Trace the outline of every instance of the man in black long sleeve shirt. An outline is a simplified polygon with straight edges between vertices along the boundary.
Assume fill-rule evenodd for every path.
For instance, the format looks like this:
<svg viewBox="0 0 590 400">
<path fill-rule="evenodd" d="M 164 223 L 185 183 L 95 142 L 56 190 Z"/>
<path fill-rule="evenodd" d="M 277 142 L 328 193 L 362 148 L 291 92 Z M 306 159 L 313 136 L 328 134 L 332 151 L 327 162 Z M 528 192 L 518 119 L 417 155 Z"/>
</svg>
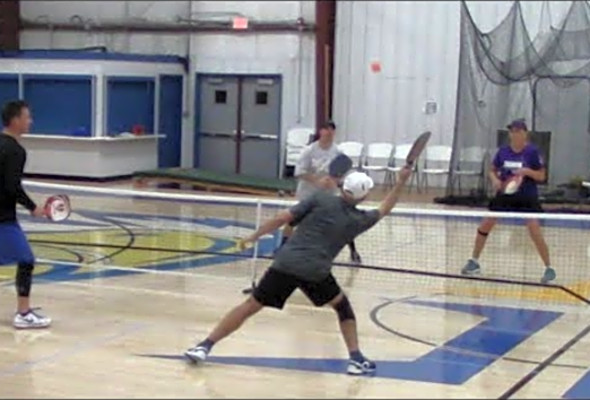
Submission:
<svg viewBox="0 0 590 400">
<path fill-rule="evenodd" d="M 0 186 L 3 190 L 0 193 L 0 223 L 7 222 L 16 222 L 16 205 L 20 204 L 31 212 L 35 211 L 37 207 L 24 190 L 21 183 L 24 167 L 27 155 L 25 150 L 18 142 L 15 137 L 11 136 L 8 132 L 0 136 L 0 168 L 3 173 L 0 176 Z"/>
<path fill-rule="evenodd" d="M 17 264 L 16 282 L 17 296 L 17 312 L 14 318 L 13 324 L 16 329 L 43 328 L 50 326 L 51 320 L 32 311 L 29 299 L 32 283 L 32 275 L 34 267 L 35 258 L 26 237 L 17 220 L 16 211 L 17 204 L 21 205 L 30 211 L 32 215 L 40 217 L 45 215 L 44 210 L 36 205 L 25 192 L 21 182 L 26 161 L 26 152 L 17 139 L 29 130 L 32 121 L 30 111 L 26 103 L 22 101 L 12 101 L 5 104 L 2 110 L 2 121 L 5 129 L 0 136 L 0 265 Z"/>
</svg>

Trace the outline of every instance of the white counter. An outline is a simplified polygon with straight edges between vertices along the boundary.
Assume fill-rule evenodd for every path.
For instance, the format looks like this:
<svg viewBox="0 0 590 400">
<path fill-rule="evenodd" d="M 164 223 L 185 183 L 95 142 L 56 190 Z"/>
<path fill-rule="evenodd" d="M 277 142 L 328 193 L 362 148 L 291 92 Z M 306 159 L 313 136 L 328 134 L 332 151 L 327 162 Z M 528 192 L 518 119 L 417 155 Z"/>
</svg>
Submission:
<svg viewBox="0 0 590 400">
<path fill-rule="evenodd" d="M 28 156 L 25 173 L 30 174 L 91 178 L 105 178 L 130 175 L 140 170 L 158 169 L 158 141 L 166 136 L 160 135 L 148 135 L 128 137 L 77 137 L 35 134 L 23 135 L 21 142 L 27 150 Z"/>
</svg>

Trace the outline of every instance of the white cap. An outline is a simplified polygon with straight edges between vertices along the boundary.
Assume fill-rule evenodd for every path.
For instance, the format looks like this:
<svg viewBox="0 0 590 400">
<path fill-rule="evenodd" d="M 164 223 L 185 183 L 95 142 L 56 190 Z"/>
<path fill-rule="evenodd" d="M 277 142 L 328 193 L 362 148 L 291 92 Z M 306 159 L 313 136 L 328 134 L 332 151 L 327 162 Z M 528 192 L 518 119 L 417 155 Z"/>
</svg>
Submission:
<svg viewBox="0 0 590 400">
<path fill-rule="evenodd" d="M 373 180 L 366 174 L 361 172 L 356 171 L 351 173 L 346 176 L 343 182 L 342 189 L 349 194 L 356 200 L 364 198 L 374 186 Z"/>
</svg>

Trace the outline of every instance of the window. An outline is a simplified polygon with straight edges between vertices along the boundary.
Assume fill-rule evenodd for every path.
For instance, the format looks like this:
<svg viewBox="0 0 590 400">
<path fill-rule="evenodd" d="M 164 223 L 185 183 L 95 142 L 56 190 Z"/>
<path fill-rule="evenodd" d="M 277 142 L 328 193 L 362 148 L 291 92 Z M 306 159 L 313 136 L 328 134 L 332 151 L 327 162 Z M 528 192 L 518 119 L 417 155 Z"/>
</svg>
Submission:
<svg viewBox="0 0 590 400">
<path fill-rule="evenodd" d="M 227 100 L 227 91 L 225 90 L 216 90 L 215 93 L 215 104 L 226 104 Z"/>
<path fill-rule="evenodd" d="M 19 90 L 18 75 L 4 74 L 0 74 L 0 107 L 9 101 L 17 100 L 19 96 Z"/>
<path fill-rule="evenodd" d="M 116 135 L 125 132 L 142 131 L 147 134 L 153 134 L 154 130 L 154 117 L 155 83 L 154 78 L 134 77 L 108 77 L 107 108 L 107 134 L 112 135 Z"/>
<path fill-rule="evenodd" d="M 32 133 L 60 135 L 92 136 L 92 92 L 93 78 L 89 76 L 59 75 L 24 75 L 24 99 L 31 107 L 33 118 Z"/>
<path fill-rule="evenodd" d="M 256 105 L 267 105 L 268 103 L 268 92 L 264 91 L 256 91 L 256 100 L 255 98 Z"/>
</svg>

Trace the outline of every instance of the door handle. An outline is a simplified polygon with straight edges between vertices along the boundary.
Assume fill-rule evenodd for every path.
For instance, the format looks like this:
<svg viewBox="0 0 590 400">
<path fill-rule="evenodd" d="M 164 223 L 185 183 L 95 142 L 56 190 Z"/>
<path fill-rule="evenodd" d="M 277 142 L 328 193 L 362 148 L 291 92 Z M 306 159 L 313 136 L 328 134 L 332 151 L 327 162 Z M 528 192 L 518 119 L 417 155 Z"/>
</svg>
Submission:
<svg viewBox="0 0 590 400">
<path fill-rule="evenodd" d="M 242 138 L 245 140 L 249 139 L 262 140 L 278 140 L 278 136 L 276 135 L 257 133 L 242 133 Z"/>
<path fill-rule="evenodd" d="M 213 132 L 201 132 L 201 136 L 205 137 L 220 138 L 233 138 L 236 136 L 235 133 L 231 133 Z"/>
</svg>

